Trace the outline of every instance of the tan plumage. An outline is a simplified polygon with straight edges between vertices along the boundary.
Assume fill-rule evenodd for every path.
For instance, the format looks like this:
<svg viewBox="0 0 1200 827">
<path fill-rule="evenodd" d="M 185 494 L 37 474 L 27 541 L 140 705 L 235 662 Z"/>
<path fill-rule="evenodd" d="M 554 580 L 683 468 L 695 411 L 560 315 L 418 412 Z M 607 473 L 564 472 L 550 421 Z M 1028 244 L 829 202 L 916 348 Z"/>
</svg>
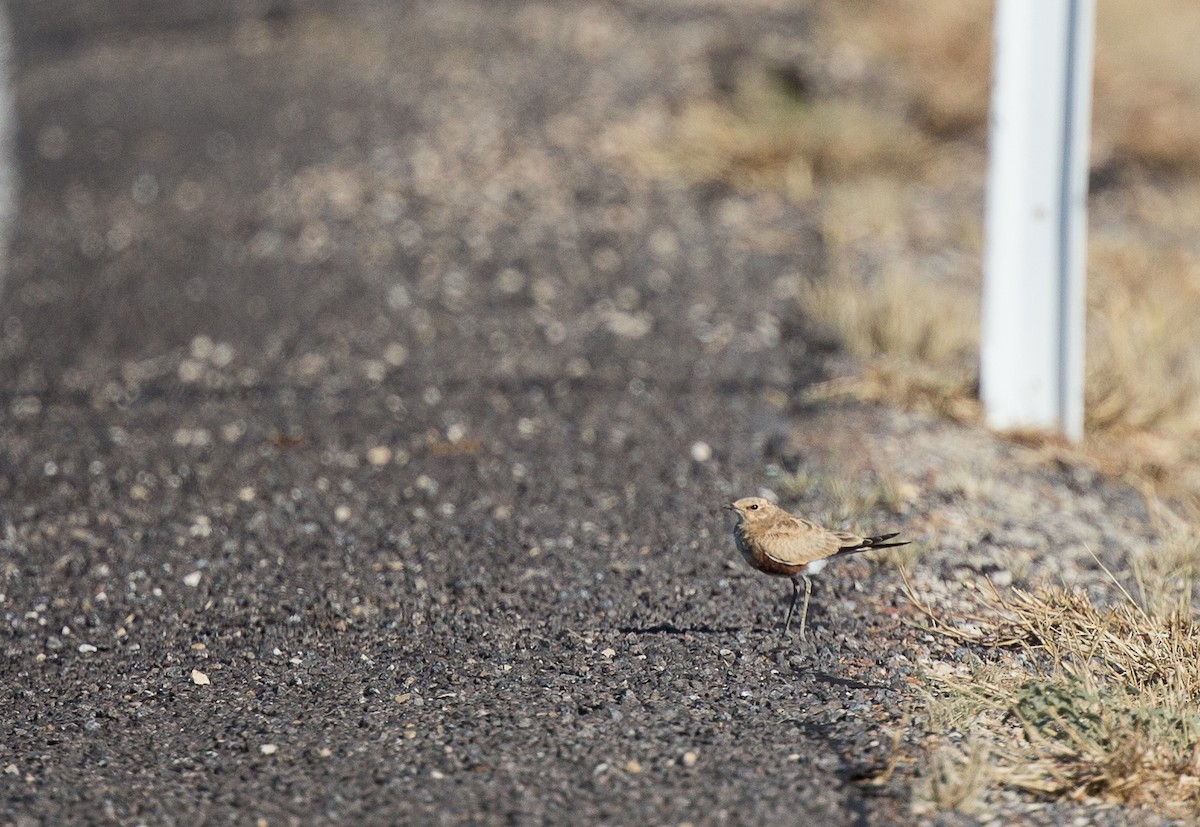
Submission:
<svg viewBox="0 0 1200 827">
<path fill-rule="evenodd" d="M 801 625 L 801 638 L 805 636 L 807 609 L 812 585 L 807 575 L 819 572 L 829 558 L 874 549 L 901 546 L 907 542 L 885 542 L 898 535 L 894 533 L 875 536 L 864 536 L 842 531 L 829 530 L 805 518 L 789 513 L 761 497 L 746 497 L 727 505 L 739 517 L 733 532 L 737 547 L 749 564 L 763 573 L 792 578 L 793 596 L 785 624 L 785 634 L 789 631 L 799 589 L 798 578 L 805 582 L 805 599 Z"/>
</svg>

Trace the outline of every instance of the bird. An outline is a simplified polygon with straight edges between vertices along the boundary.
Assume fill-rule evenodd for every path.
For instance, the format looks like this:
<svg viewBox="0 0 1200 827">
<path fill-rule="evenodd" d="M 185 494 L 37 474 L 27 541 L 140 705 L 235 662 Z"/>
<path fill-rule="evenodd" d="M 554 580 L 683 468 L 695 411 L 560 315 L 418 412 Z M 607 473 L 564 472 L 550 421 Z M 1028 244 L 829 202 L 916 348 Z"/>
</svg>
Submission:
<svg viewBox="0 0 1200 827">
<path fill-rule="evenodd" d="M 829 558 L 877 549 L 907 545 L 911 541 L 887 542 L 898 536 L 899 532 L 869 536 L 827 529 L 803 517 L 790 513 L 766 499 L 759 497 L 745 497 L 723 506 L 735 513 L 737 518 L 733 533 L 737 548 L 752 567 L 769 575 L 790 577 L 793 586 L 792 597 L 784 627 L 784 635 L 789 634 L 799 592 L 799 580 L 804 581 L 804 599 L 800 629 L 801 640 L 805 639 L 807 613 L 811 591 L 810 574 L 816 574 L 824 568 Z"/>
</svg>

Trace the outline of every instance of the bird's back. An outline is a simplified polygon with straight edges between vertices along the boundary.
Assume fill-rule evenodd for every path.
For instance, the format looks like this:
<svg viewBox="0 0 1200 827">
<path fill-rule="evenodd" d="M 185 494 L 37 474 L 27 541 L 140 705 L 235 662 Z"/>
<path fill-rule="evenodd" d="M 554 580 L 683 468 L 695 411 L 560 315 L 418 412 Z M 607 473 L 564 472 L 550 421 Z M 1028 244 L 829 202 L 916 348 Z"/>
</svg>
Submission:
<svg viewBox="0 0 1200 827">
<path fill-rule="evenodd" d="M 781 510 L 768 520 L 746 525 L 743 531 L 747 545 L 753 546 L 771 562 L 788 567 L 800 567 L 836 554 L 846 542 L 842 535 L 825 529 L 810 521 Z"/>
</svg>

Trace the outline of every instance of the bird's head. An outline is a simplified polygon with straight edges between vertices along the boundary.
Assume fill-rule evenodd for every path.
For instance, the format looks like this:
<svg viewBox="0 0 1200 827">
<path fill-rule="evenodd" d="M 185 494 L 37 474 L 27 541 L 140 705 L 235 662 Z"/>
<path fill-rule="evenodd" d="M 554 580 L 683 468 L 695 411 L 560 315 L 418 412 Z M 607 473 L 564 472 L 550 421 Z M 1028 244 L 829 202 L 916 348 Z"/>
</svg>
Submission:
<svg viewBox="0 0 1200 827">
<path fill-rule="evenodd" d="M 751 523 L 764 519 L 777 510 L 777 506 L 762 497 L 746 497 L 737 500 L 724 507 L 736 513 L 740 522 Z"/>
</svg>

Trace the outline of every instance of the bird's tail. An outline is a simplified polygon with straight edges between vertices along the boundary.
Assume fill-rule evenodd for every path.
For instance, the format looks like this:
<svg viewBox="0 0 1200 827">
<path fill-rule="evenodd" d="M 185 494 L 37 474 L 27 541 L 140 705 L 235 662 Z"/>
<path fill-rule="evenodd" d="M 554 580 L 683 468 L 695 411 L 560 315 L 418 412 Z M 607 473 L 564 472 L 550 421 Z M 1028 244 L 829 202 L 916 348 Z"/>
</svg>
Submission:
<svg viewBox="0 0 1200 827">
<path fill-rule="evenodd" d="M 841 548 L 835 556 L 851 554 L 880 549 L 890 548 L 908 545 L 912 541 L 890 542 L 885 542 L 891 539 L 898 536 L 899 532 L 896 532 L 872 537 L 864 538 L 860 544 Z"/>
</svg>

